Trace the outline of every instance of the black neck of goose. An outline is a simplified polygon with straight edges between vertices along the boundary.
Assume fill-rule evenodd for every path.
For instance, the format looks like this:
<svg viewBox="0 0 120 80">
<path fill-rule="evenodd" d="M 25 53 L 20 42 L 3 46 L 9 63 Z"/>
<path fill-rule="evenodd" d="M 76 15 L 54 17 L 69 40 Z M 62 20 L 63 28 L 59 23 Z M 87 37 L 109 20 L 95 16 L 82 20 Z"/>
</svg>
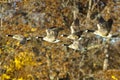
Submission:
<svg viewBox="0 0 120 80">
<path fill-rule="evenodd" d="M 14 36 L 9 34 L 5 36 L 12 37 Z"/>
<path fill-rule="evenodd" d="M 38 39 L 42 39 L 44 37 L 37 36 L 36 38 Z"/>
<path fill-rule="evenodd" d="M 69 35 L 64 34 L 60 35 L 63 37 L 67 37 Z"/>
<path fill-rule="evenodd" d="M 36 37 L 37 40 L 43 41 L 43 37 L 38 37 L 40 36 Z"/>
<path fill-rule="evenodd" d="M 68 47 L 70 45 L 68 44 L 64 44 L 62 45 Z"/>
<path fill-rule="evenodd" d="M 87 29 L 87 32 L 95 32 L 95 30 L 89 29 Z"/>
<path fill-rule="evenodd" d="M 108 22 L 108 26 L 110 26 L 111 27 L 113 23 L 113 19 L 109 19 Z"/>
</svg>

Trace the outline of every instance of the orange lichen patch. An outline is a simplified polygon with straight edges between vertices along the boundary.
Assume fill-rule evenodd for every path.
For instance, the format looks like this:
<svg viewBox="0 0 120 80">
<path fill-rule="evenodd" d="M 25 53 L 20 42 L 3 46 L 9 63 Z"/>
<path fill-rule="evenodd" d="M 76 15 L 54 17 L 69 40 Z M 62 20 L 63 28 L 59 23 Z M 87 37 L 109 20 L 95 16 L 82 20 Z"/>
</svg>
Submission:
<svg viewBox="0 0 120 80">
<path fill-rule="evenodd" d="M 37 28 L 31 28 L 32 33 L 33 32 L 37 31 Z"/>
<path fill-rule="evenodd" d="M 119 79 L 117 78 L 113 75 L 114 76 L 111 76 L 112 79 L 117 80 Z"/>
<path fill-rule="evenodd" d="M 6 80 L 10 79 L 10 76 L 6 74 L 3 74 L 0 79 L 3 80 L 8 79 Z"/>
<path fill-rule="evenodd" d="M 106 80 L 120 80 L 120 70 L 109 70 L 107 71 L 106 71 L 104 75 L 106 78 Z"/>
<path fill-rule="evenodd" d="M 17 55 L 15 56 L 14 60 L 10 60 L 10 61 L 9 65 L 5 65 L 4 68 L 5 68 L 7 73 L 16 72 L 21 72 L 16 74 L 17 76 L 16 77 L 12 75 L 14 74 L 11 74 L 9 75 L 15 78 L 17 78 L 18 75 L 18 77 L 22 76 L 21 77 L 23 76 L 24 78 L 24 74 L 29 73 L 26 71 L 28 70 L 29 72 L 30 70 L 32 67 L 32 66 L 36 65 L 36 64 L 33 59 L 33 53 L 27 52 L 20 52 L 15 54 Z M 23 74 L 20 73 L 22 73 L 21 70 L 24 70 L 25 73 Z M 11 79 L 10 76 L 9 78 Z M 26 68 L 27 66 L 27 69 Z"/>
<path fill-rule="evenodd" d="M 22 25 L 22 24 L 19 25 L 18 26 L 10 26 L 10 27 L 8 27 L 9 29 L 7 29 L 5 31 L 6 32 L 5 34 L 21 34 L 21 35 L 25 33 L 28 33 L 31 32 L 31 27 L 27 25 Z M 23 33 L 21 34 L 21 33 Z"/>
<path fill-rule="evenodd" d="M 95 75 L 96 79 L 99 79 L 97 78 L 104 80 L 120 80 L 120 70 L 114 70 L 116 69 L 113 70 L 101 71 L 96 74 Z"/>
<path fill-rule="evenodd" d="M 2 53 L 2 49 L 0 49 L 0 56 Z"/>
<path fill-rule="evenodd" d="M 19 3 L 16 3 L 20 5 L 18 6 L 22 6 L 29 5 L 30 0 L 22 0 L 24 1 L 20 1 Z"/>
<path fill-rule="evenodd" d="M 66 16 L 71 15 L 69 13 L 71 12 L 70 9 L 71 8 L 65 7 L 67 8 L 63 8 L 61 12 Z"/>
</svg>

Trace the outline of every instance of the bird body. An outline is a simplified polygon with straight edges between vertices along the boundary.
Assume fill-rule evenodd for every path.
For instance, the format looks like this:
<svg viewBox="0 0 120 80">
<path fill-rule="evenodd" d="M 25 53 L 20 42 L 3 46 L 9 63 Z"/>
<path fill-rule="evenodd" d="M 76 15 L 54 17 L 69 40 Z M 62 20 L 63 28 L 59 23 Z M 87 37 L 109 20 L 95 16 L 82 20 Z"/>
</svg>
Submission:
<svg viewBox="0 0 120 80">
<path fill-rule="evenodd" d="M 28 38 L 27 38 L 22 35 L 16 34 L 14 35 L 6 35 L 6 36 L 14 38 L 12 39 L 16 39 L 16 40 L 20 41 L 20 44 L 25 44 L 26 42 L 27 41 L 31 39 L 30 37 Z"/>
<path fill-rule="evenodd" d="M 22 41 L 25 37 L 22 35 L 13 35 L 13 37 L 12 38 L 17 40 Z"/>
<path fill-rule="evenodd" d="M 70 35 L 66 37 L 73 40 L 75 40 L 79 38 L 78 36 L 74 34 L 70 34 Z"/>
<path fill-rule="evenodd" d="M 48 42 L 55 43 L 56 43 L 60 41 L 60 40 L 57 39 L 53 36 L 47 36 L 42 39 Z"/>
<path fill-rule="evenodd" d="M 81 36 L 83 32 L 84 31 L 80 31 L 80 27 L 79 20 L 77 17 L 73 22 L 71 26 L 70 27 L 70 31 L 71 31 L 70 35 L 67 36 L 67 38 L 74 40 L 79 39 Z"/>
<path fill-rule="evenodd" d="M 51 43 L 56 43 L 60 41 L 60 40 L 57 39 L 58 33 L 60 30 L 64 30 L 61 28 L 52 27 L 48 29 L 46 29 L 46 35 L 47 36 L 43 37 L 43 40 Z"/>
<path fill-rule="evenodd" d="M 73 43 L 68 46 L 70 48 L 76 50 L 81 50 L 81 45 L 79 40 L 75 40 Z"/>
<path fill-rule="evenodd" d="M 84 31 L 81 31 L 73 33 L 66 37 L 73 40 L 75 40 L 79 39 Z"/>
</svg>

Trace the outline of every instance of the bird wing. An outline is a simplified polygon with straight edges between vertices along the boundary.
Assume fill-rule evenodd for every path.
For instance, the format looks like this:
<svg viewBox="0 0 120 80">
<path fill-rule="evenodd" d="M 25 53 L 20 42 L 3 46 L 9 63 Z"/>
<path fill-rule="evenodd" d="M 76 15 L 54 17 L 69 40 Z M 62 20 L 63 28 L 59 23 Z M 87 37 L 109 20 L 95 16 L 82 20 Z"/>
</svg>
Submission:
<svg viewBox="0 0 120 80">
<path fill-rule="evenodd" d="M 49 29 L 46 29 L 46 31 L 47 37 L 50 33 Z"/>
<path fill-rule="evenodd" d="M 72 23 L 70 27 L 71 33 L 79 32 L 80 30 L 79 26 L 80 24 L 79 19 L 77 17 Z"/>
<path fill-rule="evenodd" d="M 114 19 L 109 19 L 107 22 L 107 28 L 108 32 L 110 32 L 112 28 L 113 20 Z"/>
</svg>

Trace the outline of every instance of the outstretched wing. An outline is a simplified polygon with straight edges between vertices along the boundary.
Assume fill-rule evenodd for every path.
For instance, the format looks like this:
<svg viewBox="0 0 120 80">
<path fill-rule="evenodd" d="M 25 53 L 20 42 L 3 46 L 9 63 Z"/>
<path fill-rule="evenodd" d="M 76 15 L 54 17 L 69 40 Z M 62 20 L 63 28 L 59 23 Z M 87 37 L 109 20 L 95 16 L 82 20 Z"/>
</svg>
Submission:
<svg viewBox="0 0 120 80">
<path fill-rule="evenodd" d="M 107 21 L 105 21 L 105 20 L 100 14 L 97 19 L 98 21 L 98 25 L 97 23 L 98 30 L 103 29 L 103 30 L 107 30 Z"/>
<path fill-rule="evenodd" d="M 70 27 L 71 32 L 72 34 L 80 31 L 79 24 L 80 26 L 79 19 L 77 17 L 73 22 L 71 26 Z"/>
<path fill-rule="evenodd" d="M 46 31 L 47 37 L 50 33 L 50 30 L 48 29 L 46 29 Z"/>
<path fill-rule="evenodd" d="M 107 28 L 108 32 L 110 32 L 112 28 L 113 20 L 114 19 L 109 19 L 107 22 Z"/>
<path fill-rule="evenodd" d="M 49 34 L 56 37 L 58 36 L 59 31 L 64 30 L 63 28 L 52 27 L 50 28 L 49 29 L 50 34 L 49 32 Z"/>
</svg>

